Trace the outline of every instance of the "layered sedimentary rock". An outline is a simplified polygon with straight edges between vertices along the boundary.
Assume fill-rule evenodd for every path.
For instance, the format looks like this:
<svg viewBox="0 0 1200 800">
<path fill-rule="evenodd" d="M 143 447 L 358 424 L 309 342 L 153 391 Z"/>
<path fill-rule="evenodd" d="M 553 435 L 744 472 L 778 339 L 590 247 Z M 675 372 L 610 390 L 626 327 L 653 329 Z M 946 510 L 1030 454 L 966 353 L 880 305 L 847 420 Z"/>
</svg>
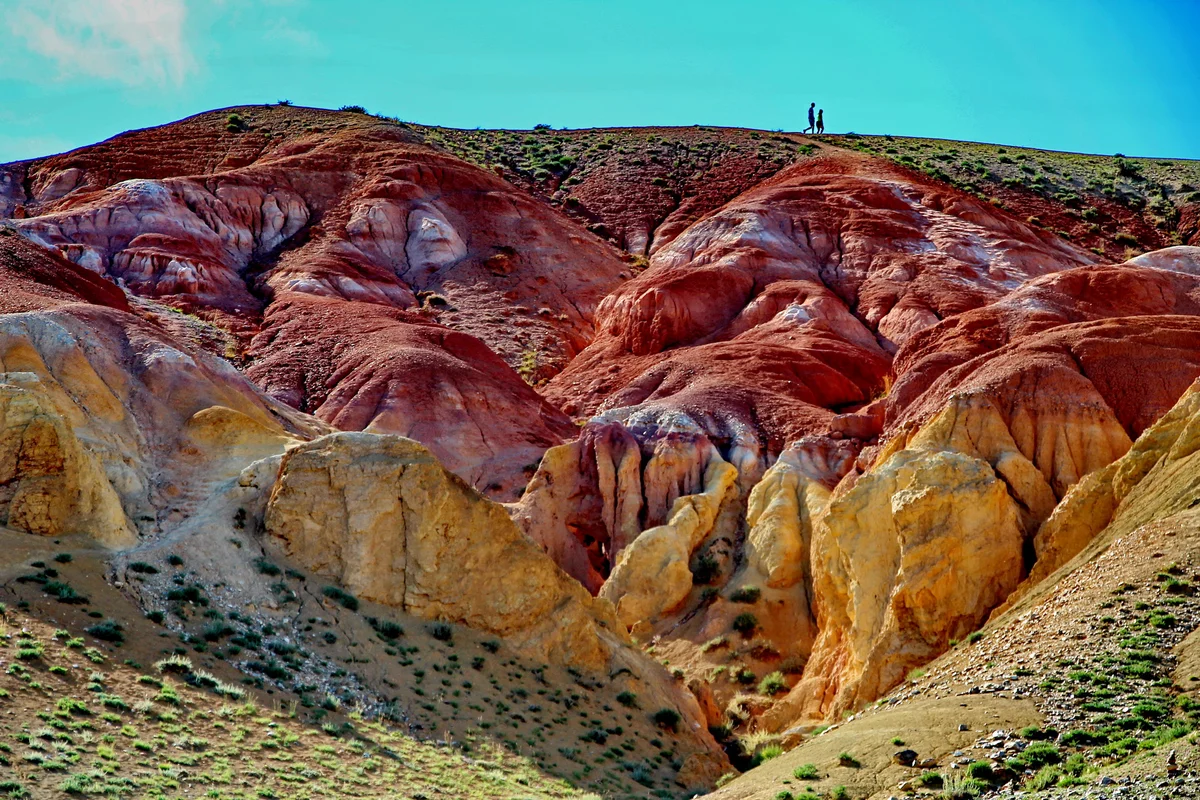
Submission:
<svg viewBox="0 0 1200 800">
<path fill-rule="evenodd" d="M 439 465 L 427 449 L 413 441 L 397 437 L 340 432 L 291 449 L 284 457 L 265 512 L 266 531 L 281 542 L 287 555 L 310 570 L 335 578 L 361 598 L 387 604 L 425 618 L 449 620 L 501 635 L 537 657 L 599 670 L 608 663 L 614 643 L 625 640 L 608 604 L 594 599 L 519 532 L 502 508 L 484 498 Z"/>
<path fill-rule="evenodd" d="M 1200 451 L 1200 385 L 1193 384 L 1170 410 L 1142 434 L 1122 458 L 1095 472 L 1074 486 L 1038 531 L 1034 541 L 1038 555 L 1038 561 L 1022 588 L 1023 593 L 1070 561 L 1103 532 L 1106 540 L 1125 534 L 1154 519 L 1163 518 L 1195 506 L 1200 493 L 1200 474 L 1197 470 L 1195 454 Z"/>
<path fill-rule="evenodd" d="M 793 439 L 830 429 L 832 409 L 865 404 L 884 388 L 891 352 L 915 333 L 948 316 L 998 299 L 1030 277 L 1088 263 L 1091 257 L 973 200 L 869 161 L 840 154 L 794 165 L 691 226 L 654 254 L 649 270 L 606 297 L 597 314 L 597 340 L 549 384 L 548 395 L 571 413 L 593 413 L 635 406 L 647 413 L 683 412 L 693 417 L 714 440 L 736 440 L 762 452 L 765 466 Z"/>
<path fill-rule="evenodd" d="M 524 468 L 573 431 L 565 417 L 536 398 L 512 368 L 520 366 L 531 383 L 551 376 L 592 339 L 592 315 L 603 296 L 621 281 L 627 267 L 612 248 L 494 175 L 440 152 L 403 127 L 360 114 L 259 107 L 243 110 L 231 131 L 223 113 L 206 114 L 163 128 L 133 132 L 72 154 L 15 165 L 7 173 L 5 212 L 23 236 L 139 295 L 198 314 L 230 331 L 234 339 L 221 349 L 255 363 L 251 375 L 279 398 L 340 427 L 422 437 L 454 469 L 481 488 L 510 497 L 528 478 Z M 420 312 L 408 321 L 400 311 Z"/>
<path fill-rule="evenodd" d="M 279 609 L 228 530 L 236 515 L 253 532 L 260 521 L 292 558 L 371 601 L 496 632 L 541 658 L 620 673 L 627 629 L 666 652 L 704 700 L 705 723 L 765 673 L 783 670 L 794 687 L 773 709 L 767 696 L 729 706 L 741 722 L 764 710 L 770 728 L 837 714 L 874 698 L 1003 604 L 1027 570 L 1035 581 L 1064 563 L 1135 507 L 1175 508 L 1189 493 L 1186 424 L 1167 410 L 1200 372 L 1200 259 L 1194 246 L 1149 253 L 1120 266 L 1094 266 L 1094 255 L 951 187 L 830 144 L 790 166 L 725 152 L 713 187 L 672 173 L 617 198 L 612 172 L 586 172 L 551 189 L 573 219 L 538 201 L 511 171 L 478 169 L 422 139 L 419 129 L 358 114 L 261 107 L 208 114 L 60 156 L 0 168 L 0 349 L 0 519 L 10 528 L 51 535 L 85 532 L 114 547 L 192 541 L 189 561 L 247 586 L 241 601 Z M 509 505 L 515 524 L 442 467 Z M 623 254 L 576 223 L 586 221 L 640 257 Z M 320 439 L 332 427 L 366 433 Z M 1158 484 L 1179 491 L 1155 501 Z"/>
<path fill-rule="evenodd" d="M 175 343 L 160 328 L 126 313 L 98 306 L 72 305 L 54 311 L 13 314 L 0 318 L 0 381 L 5 387 L 5 437 L 12 448 L 4 482 L 9 526 L 44 533 L 86 533 L 112 546 L 131 544 L 135 533 L 152 534 L 185 516 L 212 483 L 237 474 L 245 465 L 323 429 L 323 425 L 267 398 L 226 362 Z M 36 515 L 30 500 L 41 497 Z M 16 514 L 11 504 L 27 509 Z"/>
<path fill-rule="evenodd" d="M 35 245 L 19 234 L 16 228 L 0 221 L 0 313 L 6 314 L 55 308 L 72 303 L 88 303 L 129 310 L 129 305 L 123 292 L 111 282 L 74 264 L 56 253 Z"/>
<path fill-rule="evenodd" d="M 864 476 L 846 493 L 834 499 L 813 537 L 813 580 L 818 636 L 801 682 L 767 714 L 766 724 L 778 727 L 800 718 L 821 719 L 872 699 L 901 680 L 910 670 L 942 652 L 951 638 L 960 638 L 976 628 L 1017 585 L 1021 577 L 1023 540 L 1015 504 L 991 468 L 980 460 L 956 452 L 904 450 Z"/>
<path fill-rule="evenodd" d="M 341 429 L 398 434 L 425 442 L 444 465 L 480 488 L 509 494 L 523 484 L 545 450 L 573 436 L 576 429 L 562 413 L 548 404 L 480 340 L 437 324 L 422 316 L 374 303 L 339 301 L 305 295 L 292 295 L 273 304 L 267 315 L 267 330 L 256 337 L 254 346 L 262 354 L 247 371 L 269 394 L 307 411 Z M 312 344 L 332 335 L 337 343 L 315 350 Z"/>
</svg>

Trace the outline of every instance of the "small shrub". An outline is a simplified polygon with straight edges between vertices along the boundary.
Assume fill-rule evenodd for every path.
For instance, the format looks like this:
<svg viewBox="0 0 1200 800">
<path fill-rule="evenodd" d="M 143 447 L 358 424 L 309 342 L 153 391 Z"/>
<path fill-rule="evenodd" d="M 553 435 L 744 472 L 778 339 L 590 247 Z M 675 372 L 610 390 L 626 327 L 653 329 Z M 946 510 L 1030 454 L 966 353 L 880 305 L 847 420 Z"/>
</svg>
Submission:
<svg viewBox="0 0 1200 800">
<path fill-rule="evenodd" d="M 343 105 L 337 110 L 344 112 L 348 112 L 362 114 L 366 114 L 367 112 L 363 106 L 354 104 L 355 105 Z"/>
<path fill-rule="evenodd" d="M 146 614 L 146 619 L 160 625 L 165 621 L 165 616 L 162 611 L 154 610 L 156 611 L 151 611 Z"/>
<path fill-rule="evenodd" d="M 771 744 L 763 747 L 755 754 L 754 759 L 757 765 L 773 759 L 783 754 L 783 748 L 778 744 Z"/>
<path fill-rule="evenodd" d="M 1107 743 L 1107 736 L 1099 732 L 1077 729 L 1066 732 L 1060 736 L 1059 741 L 1062 745 L 1070 747 L 1101 745 Z M 1138 717 L 1136 709 L 1134 713 Z M 1049 763 L 1058 763 L 1056 761 Z"/>
<path fill-rule="evenodd" d="M 665 730 L 675 732 L 681 719 L 679 712 L 672 708 L 668 708 L 664 707 L 654 712 L 651 718 L 655 725 Z"/>
<path fill-rule="evenodd" d="M 77 593 L 75 589 L 67 583 L 58 581 L 49 581 L 43 587 L 43 591 L 47 594 L 54 597 L 61 603 L 79 605 L 85 604 L 89 602 L 88 598 Z"/>
<path fill-rule="evenodd" d="M 160 571 L 155 567 L 147 562 L 131 562 L 128 566 L 129 571 L 141 574 L 156 574 Z"/>
<path fill-rule="evenodd" d="M 193 670 L 193 665 L 190 659 L 182 655 L 172 655 L 155 663 L 154 667 L 161 673 L 187 674 Z"/>
<path fill-rule="evenodd" d="M 761 593 L 760 587 L 752 586 L 746 586 L 737 588 L 730 596 L 731 601 L 737 603 L 751 604 L 755 603 L 759 600 Z"/>
<path fill-rule="evenodd" d="M 172 554 L 167 557 L 166 561 L 169 565 L 177 567 L 182 566 L 184 563 L 183 559 L 180 556 Z"/>
<path fill-rule="evenodd" d="M 1061 753 L 1058 747 L 1048 742 L 1040 741 L 1031 744 L 1022 752 L 1021 759 L 1027 763 L 1035 770 L 1047 765 L 1059 763 L 1062 759 Z"/>
<path fill-rule="evenodd" d="M 206 606 L 210 603 L 198 586 L 193 585 L 180 588 L 172 589 L 167 592 L 166 599 L 170 602 L 188 602 L 202 606 Z"/>
<path fill-rule="evenodd" d="M 847 752 L 842 752 L 838 757 L 838 761 L 841 766 L 855 768 L 861 768 L 861 762 L 851 754 Z"/>
<path fill-rule="evenodd" d="M 280 568 L 266 559 L 261 557 L 254 560 L 254 564 L 257 571 L 261 574 L 269 576 L 278 576 L 283 572 Z"/>
<path fill-rule="evenodd" d="M 432 637 L 439 641 L 450 642 L 453 636 L 453 630 L 450 625 L 442 622 L 438 622 L 428 626 L 427 630 Z"/>
<path fill-rule="evenodd" d="M 85 629 L 87 633 L 99 640 L 116 643 L 120 643 L 124 641 L 123 626 L 112 620 L 107 620 L 89 627 Z"/>
<path fill-rule="evenodd" d="M 971 778 L 986 782 L 993 781 L 994 775 L 990 762 L 981 760 L 970 763 L 966 769 L 966 774 Z"/>
<path fill-rule="evenodd" d="M 359 600 L 351 594 L 335 586 L 327 586 L 322 589 L 323 595 L 351 611 L 357 611 L 359 607 Z"/>
<path fill-rule="evenodd" d="M 1061 771 L 1052 766 L 1045 766 L 1026 782 L 1025 788 L 1034 791 L 1041 791 L 1056 786 L 1062 776 Z"/>
<path fill-rule="evenodd" d="M 53 560 L 58 563 L 63 564 L 72 562 L 73 558 L 72 554 L 68 553 L 60 553 L 55 555 Z"/>
<path fill-rule="evenodd" d="M 758 685 L 758 693 L 768 696 L 773 696 L 787 691 L 789 687 L 787 681 L 782 672 L 775 671 L 764 676 Z"/>
<path fill-rule="evenodd" d="M 636 694 L 630 691 L 623 691 L 617 695 L 617 701 L 623 705 L 632 708 L 637 706 L 637 698 Z"/>
<path fill-rule="evenodd" d="M 717 561 L 711 554 L 705 553 L 700 556 L 697 560 L 695 569 L 692 572 L 692 579 L 694 584 L 704 585 L 712 583 L 719 574 L 719 565 Z"/>
<path fill-rule="evenodd" d="M 793 771 L 793 776 L 798 779 L 803 780 L 816 780 L 820 777 L 816 766 L 810 763 L 796 767 Z"/>
<path fill-rule="evenodd" d="M 733 629 L 748 638 L 752 636 L 758 626 L 757 618 L 752 614 L 747 612 L 738 615 L 734 620 L 732 624 Z"/>
<path fill-rule="evenodd" d="M 404 635 L 404 629 L 398 624 L 393 621 L 387 620 L 380 620 L 373 618 L 368 618 L 368 622 L 375 631 L 383 638 L 389 640 L 394 640 Z"/>
</svg>

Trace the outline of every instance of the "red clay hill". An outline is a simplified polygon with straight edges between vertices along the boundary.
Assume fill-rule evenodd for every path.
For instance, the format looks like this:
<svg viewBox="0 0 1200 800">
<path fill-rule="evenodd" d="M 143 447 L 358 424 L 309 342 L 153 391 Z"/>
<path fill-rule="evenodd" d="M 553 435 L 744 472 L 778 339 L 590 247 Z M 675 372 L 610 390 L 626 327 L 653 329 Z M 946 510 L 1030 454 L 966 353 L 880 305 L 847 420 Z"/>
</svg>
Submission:
<svg viewBox="0 0 1200 800">
<path fill-rule="evenodd" d="M 765 469 L 789 443 L 805 435 L 846 432 L 865 442 L 878 436 L 882 417 L 848 418 L 902 376 L 891 365 L 908 340 L 946 320 L 1001 299 L 1029 279 L 1106 260 L 973 193 L 910 168 L 910 164 L 792 135 L 697 127 L 571 131 L 458 131 L 409 125 L 360 113 L 271 106 L 214 111 L 54 157 L 0 167 L 0 211 L 24 238 L 145 300 L 141 308 L 179 330 L 172 308 L 215 327 L 194 338 L 233 360 L 274 397 L 341 428 L 401 433 L 426 442 L 444 463 L 480 487 L 509 498 L 519 493 L 546 448 L 572 439 L 578 422 L 597 415 L 646 432 L 665 426 L 710 438 L 728 455 L 733 447 Z M 889 402 L 888 419 L 905 416 Z"/>
<path fill-rule="evenodd" d="M 992 612 L 1074 556 L 1106 525 L 1142 446 L 1200 373 L 1200 253 L 1196 232 L 1200 165 L 879 137 L 819 137 L 704 127 L 560 131 L 461 131 L 413 125 L 361 112 L 266 106 L 218 110 L 53 157 L 0 166 L 0 314 L 5 327 L 4 374 L 52 373 L 63 392 L 21 407 L 50 420 L 52 403 L 78 405 L 49 491 L 41 460 L 24 459 L 20 500 L 2 483 L 0 499 L 28 515 L 93 485 L 100 494 L 76 502 L 78 520 L 107 519 L 109 543 L 121 547 L 171 530 L 228 542 L 224 527 L 266 513 L 247 499 L 236 511 L 208 497 L 214 485 L 277 505 L 281 454 L 333 430 L 399 434 L 420 441 L 445 468 L 507 506 L 482 501 L 454 479 L 432 494 L 428 568 L 437 573 L 439 535 L 471 526 L 446 497 L 459 496 L 596 618 L 622 649 L 630 635 L 669 660 L 700 740 L 706 729 L 775 730 L 831 719 L 872 701 L 982 624 Z M 301 484 L 329 495 L 318 510 L 296 489 L 295 536 L 314 531 L 312 563 L 336 562 L 317 511 L 378 549 L 348 562 L 346 574 L 386 596 L 401 570 L 358 577 L 356 569 L 412 562 L 383 556 L 405 511 L 377 475 L 432 471 L 428 455 L 394 439 L 341 432 Z M 103 383 L 126 400 L 128 418 L 85 402 Z M 1081 486 L 1108 504 L 1080 522 Z M 717 779 L 696 764 L 681 770 L 702 787 Z M 99 365 L 84 392 L 72 391 L 89 359 Z M 22 425 L 22 441 L 49 443 L 36 426 Z M 553 569 L 531 539 L 593 596 Z M 747 685 L 773 679 L 749 699 Z"/>
</svg>

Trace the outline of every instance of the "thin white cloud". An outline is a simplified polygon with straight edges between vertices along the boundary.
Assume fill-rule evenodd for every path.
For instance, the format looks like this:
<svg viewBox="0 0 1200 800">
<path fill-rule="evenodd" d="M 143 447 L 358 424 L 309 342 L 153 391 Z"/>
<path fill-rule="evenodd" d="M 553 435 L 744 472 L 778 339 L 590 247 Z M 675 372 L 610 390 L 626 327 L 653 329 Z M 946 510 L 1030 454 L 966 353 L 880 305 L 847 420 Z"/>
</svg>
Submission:
<svg viewBox="0 0 1200 800">
<path fill-rule="evenodd" d="M 61 80 L 87 77 L 133 85 L 152 83 L 163 85 L 180 85 L 195 65 L 185 34 L 187 19 L 187 0 L 9 0 L 0 7 L 0 18 L 11 40 L 22 40 L 29 55 L 46 59 L 50 70 L 37 70 L 42 76 Z"/>
</svg>

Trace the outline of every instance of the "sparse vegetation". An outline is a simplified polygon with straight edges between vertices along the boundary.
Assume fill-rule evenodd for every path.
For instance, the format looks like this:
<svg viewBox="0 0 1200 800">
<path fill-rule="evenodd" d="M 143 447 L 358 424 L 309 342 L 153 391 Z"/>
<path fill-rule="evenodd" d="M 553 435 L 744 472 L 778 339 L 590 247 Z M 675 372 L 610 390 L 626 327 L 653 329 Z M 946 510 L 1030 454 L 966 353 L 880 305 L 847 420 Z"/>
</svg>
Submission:
<svg viewBox="0 0 1200 800">
<path fill-rule="evenodd" d="M 752 614 L 747 612 L 738 615 L 733 621 L 732 626 L 734 630 L 747 638 L 752 637 L 758 626 L 757 618 Z"/>
<path fill-rule="evenodd" d="M 322 589 L 323 595 L 350 611 L 357 611 L 359 607 L 359 600 L 351 594 L 338 587 L 332 586 L 327 586 Z"/>
<path fill-rule="evenodd" d="M 681 719 L 679 712 L 672 708 L 661 708 L 652 714 L 652 719 L 655 725 L 665 730 L 675 732 Z"/>
<path fill-rule="evenodd" d="M 735 590 L 730 596 L 731 602 L 749 604 L 755 603 L 760 599 L 761 591 L 757 586 L 743 586 Z"/>
</svg>

